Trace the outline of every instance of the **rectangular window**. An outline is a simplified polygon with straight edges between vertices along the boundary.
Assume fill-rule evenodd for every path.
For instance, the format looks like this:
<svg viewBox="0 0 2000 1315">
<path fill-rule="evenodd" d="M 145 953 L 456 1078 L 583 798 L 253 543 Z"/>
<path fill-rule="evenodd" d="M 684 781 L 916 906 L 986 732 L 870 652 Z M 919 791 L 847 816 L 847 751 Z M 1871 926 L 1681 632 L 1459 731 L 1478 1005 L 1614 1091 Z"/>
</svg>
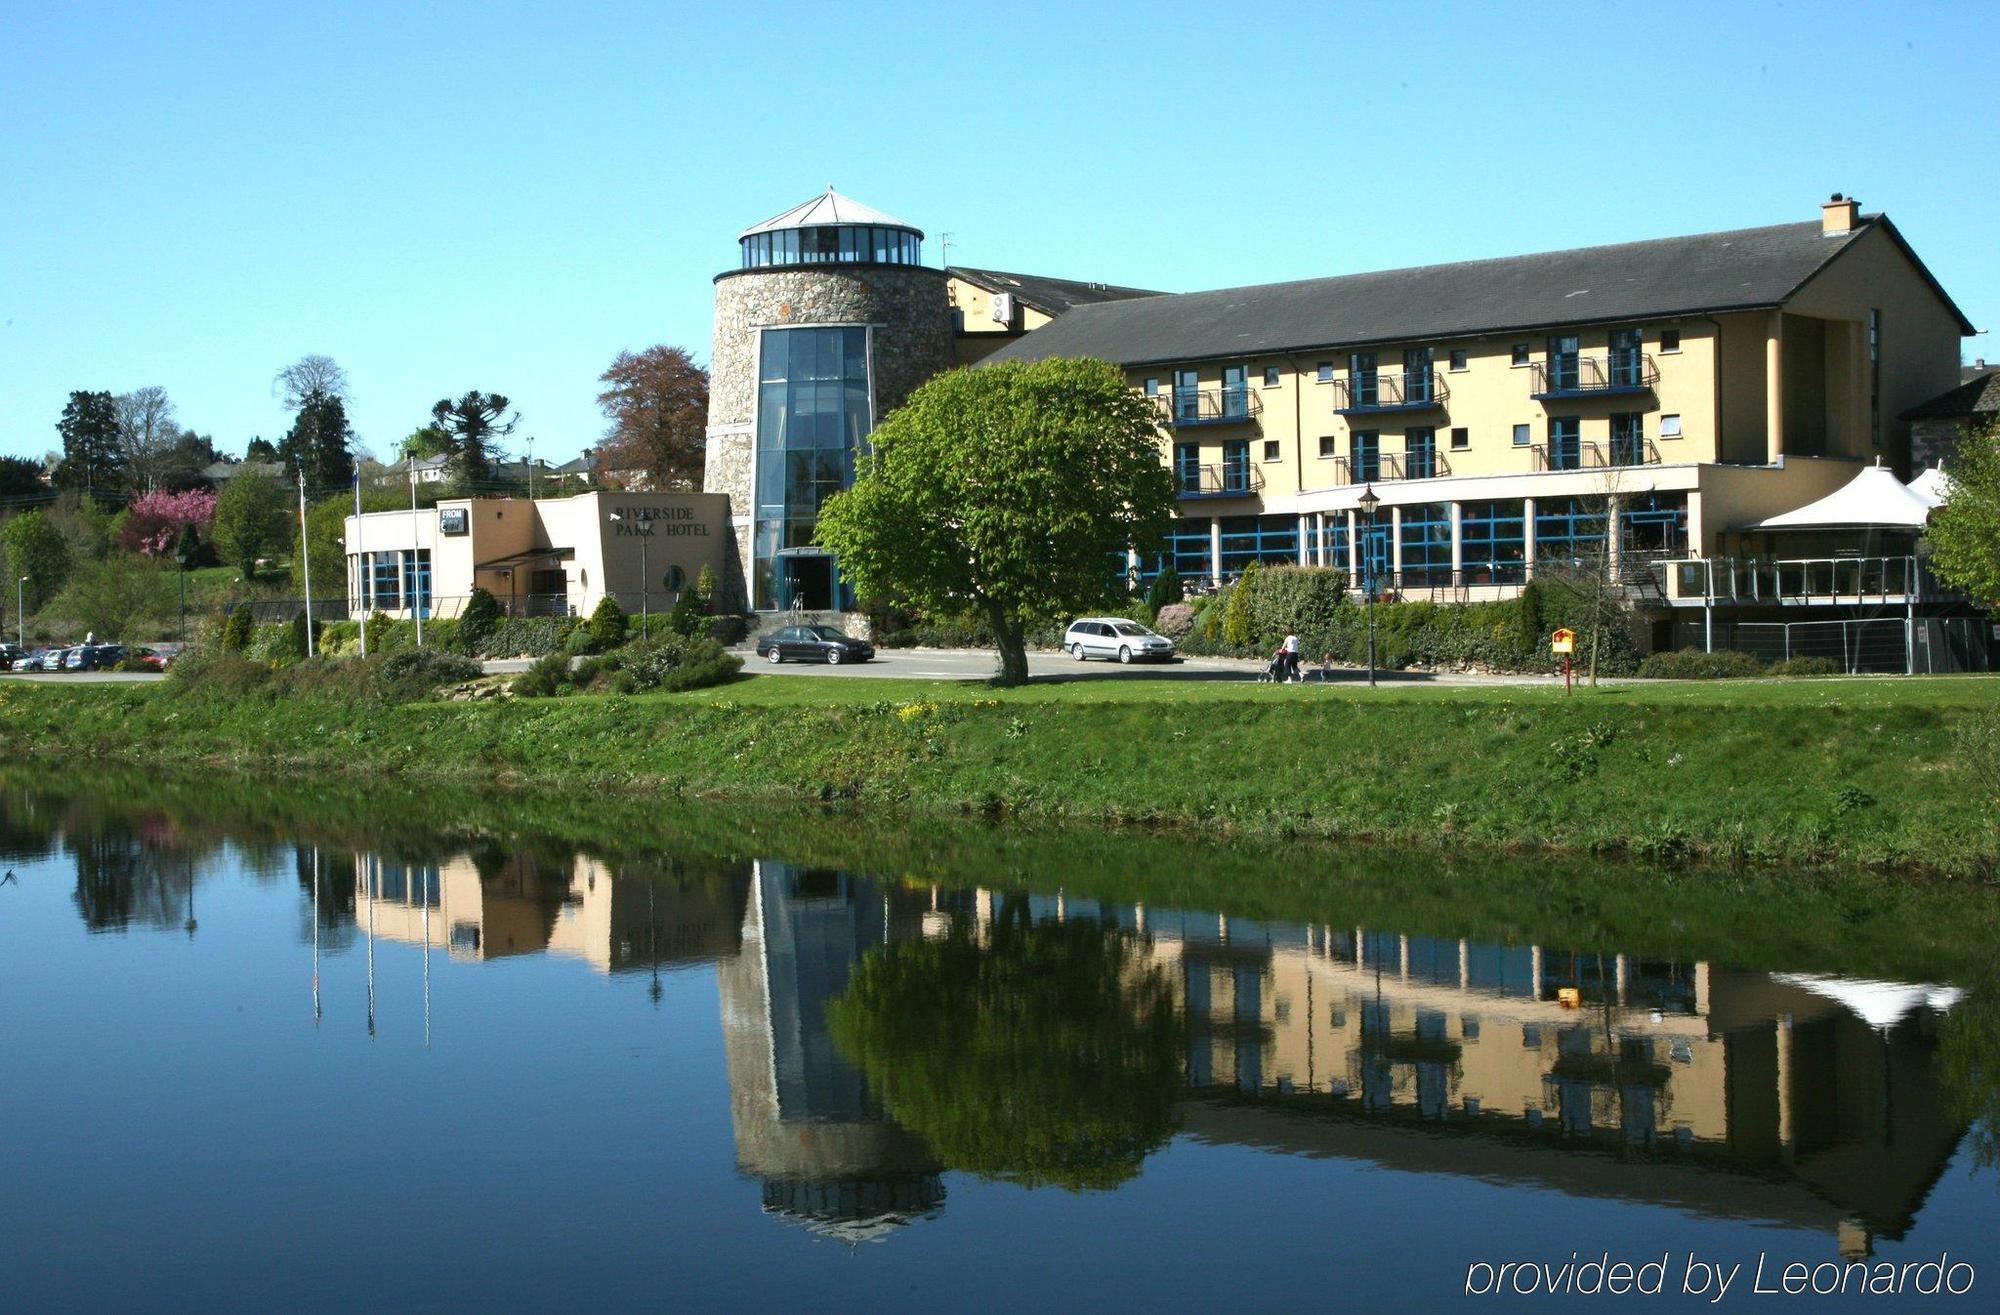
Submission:
<svg viewBox="0 0 2000 1315">
<path fill-rule="evenodd" d="M 1402 538 L 1401 578 L 1404 586 L 1417 587 L 1451 584 L 1451 520 L 1449 503 L 1407 505 L 1402 512 Z"/>
<path fill-rule="evenodd" d="M 1223 442 L 1222 484 L 1224 492 L 1248 492 L 1250 485 L 1249 439 L 1233 439 Z"/>
<path fill-rule="evenodd" d="M 1280 379 L 1280 369 L 1276 366 L 1266 366 L 1263 373 L 1263 382 L 1265 387 L 1275 387 L 1279 385 Z"/>
<path fill-rule="evenodd" d="M 1469 429 L 1465 427 L 1453 427 L 1450 432 L 1450 445 L 1453 450 L 1465 450 L 1469 448 Z"/>
<path fill-rule="evenodd" d="M 1357 353 L 1350 356 L 1349 368 L 1350 406 L 1373 406 L 1377 404 L 1379 395 L 1378 387 L 1377 356 L 1373 353 Z"/>
<path fill-rule="evenodd" d="M 1867 339 L 1869 378 L 1869 423 L 1872 447 L 1881 448 L 1881 326 L 1882 312 L 1878 309 L 1871 309 L 1868 316 Z"/>
<path fill-rule="evenodd" d="M 1334 457 L 1338 455 L 1338 445 L 1336 436 L 1330 435 L 1322 435 L 1319 440 L 1319 456 L 1323 458 Z"/>
<path fill-rule="evenodd" d="M 1581 470 L 1582 454 L 1580 438 L 1580 419 L 1576 417 L 1552 417 L 1548 423 L 1548 444 L 1546 468 L 1550 470 Z"/>
<path fill-rule="evenodd" d="M 1233 419 L 1239 419 L 1248 416 L 1248 367 L 1241 365 L 1225 366 L 1222 372 L 1221 403 L 1223 417 Z"/>
<path fill-rule="evenodd" d="M 1573 497 L 1537 499 L 1535 521 L 1536 555 L 1539 567 L 1568 566 L 1595 567 L 1599 562 L 1605 535 L 1606 518 L 1602 499 Z"/>
<path fill-rule="evenodd" d="M 1292 565 L 1297 563 L 1299 546 L 1298 518 L 1294 514 L 1223 518 L 1221 525 L 1221 566 L 1225 576 L 1238 574 L 1253 561 L 1268 564 Z"/>
<path fill-rule="evenodd" d="M 1331 382 L 1335 376 L 1335 364 L 1330 361 L 1320 361 L 1317 366 L 1317 378 L 1319 382 Z"/>
<path fill-rule="evenodd" d="M 1547 374 L 1546 387 L 1553 392 L 1575 392 L 1581 385 L 1580 338 L 1576 335 L 1551 335 L 1547 341 Z"/>
<path fill-rule="evenodd" d="M 1610 383 L 1613 388 L 1630 388 L 1638 386 L 1643 380 L 1642 332 L 1637 329 L 1613 330 L 1610 336 L 1608 360 Z"/>
<path fill-rule="evenodd" d="M 1409 428 L 1405 434 L 1405 477 L 1412 479 L 1432 478 L 1437 474 L 1437 465 L 1434 427 Z"/>
<path fill-rule="evenodd" d="M 1448 361 L 1450 372 L 1464 372 L 1468 367 L 1468 352 L 1464 349 L 1454 349 L 1449 352 Z"/>
<path fill-rule="evenodd" d="M 1645 464 L 1644 413 L 1612 413 L 1609 419 L 1610 441 L 1610 464 L 1614 466 L 1635 466 Z"/>
<path fill-rule="evenodd" d="M 1211 522 L 1204 518 L 1175 519 L 1167 537 L 1167 550 L 1171 567 L 1184 578 L 1207 578 L 1211 573 Z"/>
<path fill-rule="evenodd" d="M 1280 460 L 1280 440 L 1263 440 L 1263 460 L 1267 462 L 1274 462 Z"/>
<path fill-rule="evenodd" d="M 1512 429 L 1512 445 L 1518 447 L 1524 447 L 1529 446 L 1531 439 L 1531 429 L 1529 424 L 1515 424 Z"/>
<path fill-rule="evenodd" d="M 1379 433 L 1375 431 L 1354 431 L 1350 437 L 1350 479 L 1355 482 L 1372 482 L 1381 479 L 1379 460 Z"/>
<path fill-rule="evenodd" d="M 1407 348 L 1403 354 L 1404 364 L 1403 372 L 1404 400 L 1407 404 L 1427 403 L 1432 400 L 1433 353 L 1431 348 Z"/>
<path fill-rule="evenodd" d="M 1178 491 L 1184 494 L 1201 493 L 1201 456 L 1199 443 L 1177 443 L 1175 447 L 1175 468 Z"/>
<path fill-rule="evenodd" d="M 1682 417 L 1678 414 L 1663 414 L 1660 419 L 1659 433 L 1661 438 L 1678 438 L 1682 436 Z"/>
<path fill-rule="evenodd" d="M 1681 332 L 1677 329 L 1661 330 L 1659 341 L 1661 353 L 1678 353 L 1680 349 Z"/>
<path fill-rule="evenodd" d="M 1519 584 L 1525 577 L 1525 540 L 1524 502 L 1520 500 L 1466 502 L 1461 507 L 1461 562 L 1466 584 Z"/>
<path fill-rule="evenodd" d="M 1144 380 L 1143 387 L 1144 393 L 1148 396 L 1158 396 L 1160 389 L 1160 379 L 1156 377 L 1148 377 Z"/>
<path fill-rule="evenodd" d="M 1200 397 L 1198 371 L 1191 369 L 1175 370 L 1173 378 L 1175 418 L 1181 420 L 1199 420 Z"/>
<path fill-rule="evenodd" d="M 1511 353 L 1511 365 L 1517 367 L 1527 366 L 1530 362 L 1530 345 L 1523 343 L 1513 345 Z"/>
</svg>

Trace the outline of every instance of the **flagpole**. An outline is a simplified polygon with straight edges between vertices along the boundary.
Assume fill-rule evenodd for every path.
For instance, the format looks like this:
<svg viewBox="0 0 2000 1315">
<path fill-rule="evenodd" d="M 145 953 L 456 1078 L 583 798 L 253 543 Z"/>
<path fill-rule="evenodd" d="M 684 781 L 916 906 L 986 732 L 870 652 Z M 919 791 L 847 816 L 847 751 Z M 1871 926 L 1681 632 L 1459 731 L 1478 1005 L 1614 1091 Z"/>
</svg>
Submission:
<svg viewBox="0 0 2000 1315">
<path fill-rule="evenodd" d="M 365 554 L 361 551 L 362 525 L 362 503 L 360 469 L 357 464 L 353 478 L 354 514 L 356 523 L 354 553 L 356 565 L 355 572 L 355 599 L 364 603 L 360 609 L 362 616 L 360 630 L 360 654 L 365 658 L 368 654 L 367 622 L 370 610 L 364 605 L 368 595 L 367 562 Z"/>
<path fill-rule="evenodd" d="M 302 466 L 298 472 L 299 492 L 300 550 L 303 563 L 307 649 L 307 657 L 313 656 L 316 651 L 314 624 L 312 614 L 312 591 L 310 575 L 310 558 L 307 519 L 307 506 L 305 472 Z"/>
</svg>

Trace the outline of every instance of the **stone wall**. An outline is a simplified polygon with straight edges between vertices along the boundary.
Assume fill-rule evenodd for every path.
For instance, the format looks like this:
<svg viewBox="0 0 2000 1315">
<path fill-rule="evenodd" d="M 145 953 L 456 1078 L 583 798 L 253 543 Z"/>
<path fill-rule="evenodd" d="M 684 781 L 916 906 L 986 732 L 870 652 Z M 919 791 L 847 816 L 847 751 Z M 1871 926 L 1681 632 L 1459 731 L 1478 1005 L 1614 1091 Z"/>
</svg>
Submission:
<svg viewBox="0 0 2000 1315">
<path fill-rule="evenodd" d="M 1911 470 L 1913 474 L 1943 463 L 1949 463 L 1956 453 L 1966 422 L 1959 419 L 1925 419 L 1911 422 Z"/>
</svg>

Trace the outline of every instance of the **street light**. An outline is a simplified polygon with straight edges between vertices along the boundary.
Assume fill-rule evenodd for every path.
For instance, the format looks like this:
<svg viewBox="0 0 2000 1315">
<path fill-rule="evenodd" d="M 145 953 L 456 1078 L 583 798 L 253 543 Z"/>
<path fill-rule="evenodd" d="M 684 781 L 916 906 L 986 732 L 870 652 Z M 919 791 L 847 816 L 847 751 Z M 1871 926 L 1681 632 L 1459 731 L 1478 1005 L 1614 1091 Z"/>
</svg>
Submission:
<svg viewBox="0 0 2000 1315">
<path fill-rule="evenodd" d="M 1367 531 L 1362 553 L 1368 645 L 1368 683 L 1372 687 L 1377 685 L 1376 664 L 1376 642 L 1373 609 L 1375 591 L 1373 550 L 1376 513 L 1380 505 L 1380 498 L 1372 491 L 1372 485 L 1365 485 L 1358 499 L 1358 507 L 1366 518 Z"/>
<path fill-rule="evenodd" d="M 30 577 L 23 574 L 17 582 L 17 622 L 19 629 L 19 646 L 25 651 L 25 621 L 24 598 L 25 584 Z"/>
</svg>

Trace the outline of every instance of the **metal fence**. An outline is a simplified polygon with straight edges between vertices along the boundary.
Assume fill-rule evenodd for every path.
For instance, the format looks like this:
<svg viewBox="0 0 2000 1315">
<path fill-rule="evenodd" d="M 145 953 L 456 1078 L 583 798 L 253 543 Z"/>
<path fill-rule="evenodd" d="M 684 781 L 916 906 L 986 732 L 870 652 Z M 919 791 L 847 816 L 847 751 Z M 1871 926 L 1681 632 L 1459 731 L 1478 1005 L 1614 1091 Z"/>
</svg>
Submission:
<svg viewBox="0 0 2000 1315">
<path fill-rule="evenodd" d="M 1713 647 L 1750 653 L 1767 662 L 1806 657 L 1827 658 L 1849 674 L 1940 674 L 1994 671 L 1999 656 L 1993 621 L 1983 617 L 1891 618 L 1789 622 L 1716 621 Z M 1697 621 L 1677 622 L 1676 647 L 1704 648 L 1702 624 Z"/>
</svg>

